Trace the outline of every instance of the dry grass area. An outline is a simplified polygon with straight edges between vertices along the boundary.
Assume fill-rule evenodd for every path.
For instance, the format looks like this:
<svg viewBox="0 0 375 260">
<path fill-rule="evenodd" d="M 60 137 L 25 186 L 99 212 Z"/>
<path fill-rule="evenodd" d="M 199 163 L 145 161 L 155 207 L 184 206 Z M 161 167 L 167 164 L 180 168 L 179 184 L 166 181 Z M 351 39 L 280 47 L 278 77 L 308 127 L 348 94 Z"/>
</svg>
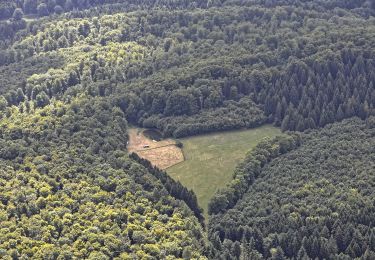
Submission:
<svg viewBox="0 0 375 260">
<path fill-rule="evenodd" d="M 161 169 L 166 169 L 180 162 L 184 161 L 184 158 L 181 149 L 177 147 L 174 145 L 170 145 L 168 146 L 167 146 L 151 149 L 136 152 L 139 156 L 148 160 L 154 165 Z"/>
<path fill-rule="evenodd" d="M 143 135 L 143 129 L 137 128 L 130 128 L 128 131 L 129 136 L 128 151 L 137 153 L 141 157 L 150 161 L 154 165 L 162 169 L 166 169 L 185 160 L 181 149 L 175 146 L 175 141 L 171 139 L 167 139 L 163 140 L 157 142 L 150 139 Z"/>
</svg>

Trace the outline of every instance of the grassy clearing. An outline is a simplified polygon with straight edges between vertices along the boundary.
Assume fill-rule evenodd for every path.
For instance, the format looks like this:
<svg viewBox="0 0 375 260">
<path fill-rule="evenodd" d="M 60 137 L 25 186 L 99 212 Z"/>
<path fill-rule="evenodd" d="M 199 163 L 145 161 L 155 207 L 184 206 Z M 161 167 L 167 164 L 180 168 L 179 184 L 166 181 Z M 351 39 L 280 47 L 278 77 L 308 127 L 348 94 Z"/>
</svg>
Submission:
<svg viewBox="0 0 375 260">
<path fill-rule="evenodd" d="M 280 129 L 268 125 L 253 129 L 233 131 L 217 133 L 180 139 L 184 146 L 183 150 L 185 157 L 185 161 L 171 167 L 167 169 L 168 174 L 177 180 L 187 187 L 194 190 L 197 195 L 199 203 L 207 215 L 207 208 L 208 202 L 218 188 L 224 187 L 231 179 L 235 166 L 244 158 L 246 153 L 254 147 L 265 137 L 273 137 L 281 133 Z"/>
<path fill-rule="evenodd" d="M 129 153 L 134 152 L 138 154 L 139 156 L 148 160 L 154 165 L 162 169 L 166 169 L 171 166 L 181 162 L 185 159 L 181 149 L 176 146 L 176 141 L 170 139 L 166 139 L 158 141 L 154 141 L 143 134 L 144 129 L 136 128 L 131 128 L 128 130 L 129 138 L 128 149 Z"/>
</svg>

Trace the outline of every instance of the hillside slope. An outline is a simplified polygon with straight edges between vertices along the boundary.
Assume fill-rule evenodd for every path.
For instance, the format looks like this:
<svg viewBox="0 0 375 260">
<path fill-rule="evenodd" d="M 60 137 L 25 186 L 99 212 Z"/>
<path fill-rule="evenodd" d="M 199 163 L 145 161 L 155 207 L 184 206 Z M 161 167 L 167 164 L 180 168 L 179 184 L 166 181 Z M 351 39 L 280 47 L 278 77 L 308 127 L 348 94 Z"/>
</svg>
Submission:
<svg viewBox="0 0 375 260">
<path fill-rule="evenodd" d="M 234 1 L 227 1 L 222 4 L 205 5 L 197 4 L 206 8 L 188 8 L 182 3 L 176 2 L 174 7 L 167 5 L 152 12 L 144 10 L 154 7 L 152 2 L 129 9 L 128 3 L 103 6 L 34 21 L 10 39 L 1 41 L 4 47 L 0 52 L 0 74 L 2 78 L 0 92 L 5 96 L 7 105 L 21 105 L 23 101 L 34 102 L 39 94 L 60 99 L 64 96 L 74 96 L 81 92 L 91 96 L 105 96 L 121 108 L 128 121 L 141 126 L 158 128 L 167 136 L 180 137 L 215 131 L 257 126 L 270 121 L 286 130 L 302 130 L 318 127 L 356 115 L 364 119 L 374 114 L 375 100 L 374 48 L 375 26 L 371 8 L 362 1 L 359 5 L 349 0 L 345 6 L 338 1 L 329 1 L 325 8 L 319 5 L 322 1 L 315 0 L 292 3 L 285 1 L 275 4 L 264 4 L 260 1 L 244 1 L 243 6 Z M 15 78 L 13 71 L 17 68 L 21 73 Z"/>
<path fill-rule="evenodd" d="M 139 164 L 128 158 L 125 148 L 127 140 L 126 122 L 120 109 L 99 98 L 91 99 L 74 99 L 70 105 L 55 101 L 41 109 L 31 107 L 29 112 L 21 112 L 15 107 L 0 119 L 0 259 L 30 258 L 35 259 L 124 259 L 165 258 L 172 259 L 187 256 L 198 258 L 203 257 L 205 244 L 202 227 L 192 212 L 183 201 L 173 198 L 160 180 Z"/>
<path fill-rule="evenodd" d="M 171 0 L 0 0 L 0 258 L 11 259 L 21 258 L 164 259 L 184 258 L 189 259 L 251 257 L 273 257 L 277 259 L 299 255 L 303 258 L 334 256 L 345 259 L 360 256 L 373 257 L 373 207 L 371 203 L 373 138 L 372 129 L 356 119 L 339 124 L 332 123 L 355 117 L 370 121 L 375 114 L 375 4 L 373 0 L 199 0 L 195 1 Z M 217 131 L 258 127 L 266 123 L 273 123 L 285 130 L 301 131 L 329 126 L 323 130 L 306 134 L 302 147 L 299 133 L 262 142 L 235 171 L 234 179 L 210 202 L 209 211 L 213 216 L 209 230 L 211 245 L 201 225 L 203 221 L 195 194 L 147 162 L 127 153 L 127 123 L 142 127 L 159 129 L 164 136 L 182 137 Z M 259 185 L 264 178 L 266 172 L 271 185 Z M 303 173 L 290 180 L 293 169 Z M 256 194 L 249 187 L 255 180 Z M 349 176 L 341 180 L 342 186 L 337 180 L 340 175 Z M 283 183 L 273 177 L 279 174 Z M 306 202 L 311 206 L 304 208 L 301 204 Z M 263 210 L 264 204 L 273 206 Z"/>
<path fill-rule="evenodd" d="M 373 224 L 375 220 L 374 193 L 375 177 L 375 157 L 374 148 L 375 138 L 374 117 L 366 123 L 358 119 L 353 119 L 331 125 L 319 131 L 313 131 L 302 136 L 302 146 L 273 160 L 266 165 L 240 201 L 231 210 L 211 216 L 209 230 L 212 241 L 218 251 L 217 255 L 224 259 L 244 257 L 240 259 L 284 258 L 313 259 L 352 259 L 356 258 L 371 259 L 375 256 L 375 232 Z"/>
</svg>

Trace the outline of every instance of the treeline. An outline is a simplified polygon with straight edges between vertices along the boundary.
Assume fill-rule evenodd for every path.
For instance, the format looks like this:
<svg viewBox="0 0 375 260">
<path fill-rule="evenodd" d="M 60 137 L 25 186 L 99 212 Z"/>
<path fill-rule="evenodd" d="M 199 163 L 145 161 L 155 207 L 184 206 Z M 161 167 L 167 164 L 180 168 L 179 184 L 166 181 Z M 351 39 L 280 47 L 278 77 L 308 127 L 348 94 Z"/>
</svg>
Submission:
<svg viewBox="0 0 375 260">
<path fill-rule="evenodd" d="M 167 173 L 154 166 L 147 160 L 140 157 L 135 153 L 130 153 L 130 158 L 137 162 L 141 164 L 153 175 L 162 183 L 171 196 L 177 199 L 184 201 L 194 213 L 197 218 L 198 218 L 202 225 L 204 225 L 203 209 L 199 207 L 196 195 L 192 190 L 189 190 L 178 181 L 176 181 L 170 177 Z"/>
<path fill-rule="evenodd" d="M 141 9 L 142 8 L 146 9 L 158 7 L 161 7 L 173 9 L 180 9 L 196 7 L 206 7 L 208 2 L 204 0 L 200 1 L 193 1 L 189 2 L 183 1 L 159 1 L 149 0 L 135 1 L 133 0 L 124 2 L 120 0 L 17 0 L 19 1 L 11 0 L 0 0 L 0 20 L 7 19 L 14 17 L 16 10 L 22 11 L 22 14 L 35 15 L 42 17 L 56 14 L 58 15 L 67 12 L 75 12 L 91 8 L 98 6 L 105 5 L 107 9 L 115 9 L 119 7 L 128 9 L 135 8 Z"/>
<path fill-rule="evenodd" d="M 23 30 L 27 28 L 27 23 L 23 18 L 23 14 L 21 13 L 17 14 L 17 12 L 15 12 L 15 18 L 8 21 L 1 21 L 0 19 L 0 35 L 1 37 L 0 42 L 0 46 L 8 44 L 6 43 L 15 36 L 17 32 Z"/>
<path fill-rule="evenodd" d="M 82 0 L 25 0 L 18 1 L 10 0 L 1 0 L 0 5 L 0 19 L 8 19 L 15 15 L 16 10 L 21 10 L 22 14 L 33 15 L 37 15 L 40 17 L 46 16 L 54 14 L 60 14 L 64 12 L 68 12 L 77 9 L 85 9 L 98 4 L 104 4 L 113 2 L 117 1 L 108 1 L 100 0 L 102 1 Z"/>
<path fill-rule="evenodd" d="M 179 9 L 197 7 L 204 8 L 216 6 L 239 4 L 235 0 L 219 2 L 208 2 L 203 0 L 190 2 L 178 1 L 163 1 L 159 2 L 147 0 L 141 1 L 129 1 L 125 2 L 117 0 L 22 0 L 18 1 L 12 0 L 0 0 L 0 19 L 7 19 L 13 16 L 16 9 L 19 8 L 23 13 L 28 14 L 37 15 L 41 17 L 56 14 L 78 10 L 83 10 L 98 6 L 105 5 L 107 9 L 116 8 L 119 6 L 125 6 L 129 7 L 136 6 L 139 8 L 152 8 L 158 6 L 163 7 L 167 7 L 171 9 Z M 335 0 L 325 1 L 321 0 L 303 1 L 293 1 L 289 0 L 275 1 L 267 1 L 267 7 L 284 6 L 297 6 L 305 8 L 323 10 L 337 8 L 342 8 L 351 9 L 365 7 L 374 8 L 375 6 L 374 1 L 358 0 L 353 0 L 345 1 Z M 260 5 L 264 4 L 264 1 L 258 0 L 247 0 L 241 4 L 250 5 Z"/>
<path fill-rule="evenodd" d="M 216 193 L 209 203 L 208 208 L 208 214 L 213 215 L 223 213 L 232 208 L 237 204 L 255 181 L 261 173 L 266 164 L 277 157 L 294 149 L 300 145 L 301 141 L 299 134 L 293 134 L 286 136 L 281 136 L 268 140 L 261 141 L 246 157 L 242 163 L 238 165 L 234 172 L 233 180 L 223 189 L 216 192 Z"/>
<path fill-rule="evenodd" d="M 262 125 L 268 120 L 259 107 L 257 107 L 251 99 L 245 97 L 238 101 L 224 101 L 222 107 L 208 109 L 204 109 L 197 114 L 189 116 L 174 116 L 165 117 L 158 115 L 149 117 L 143 121 L 143 126 L 150 128 L 157 128 L 161 130 L 164 136 L 171 136 L 178 138 L 207 133 L 215 131 L 222 131 L 245 128 L 253 128 Z"/>
<path fill-rule="evenodd" d="M 313 59 L 306 60 L 305 62 L 299 61 L 289 64 L 287 70 L 279 75 L 262 75 L 258 78 L 259 82 L 262 86 L 258 96 L 261 97 L 267 96 L 264 101 L 258 100 L 265 104 L 265 112 L 273 118 L 275 124 L 280 125 L 283 130 L 292 130 L 303 131 L 310 128 L 322 127 L 329 123 L 342 120 L 353 116 L 357 116 L 363 119 L 375 114 L 375 89 L 374 85 L 375 75 L 373 72 L 375 68 L 374 57 L 373 53 L 363 53 L 359 51 L 354 51 L 350 49 L 345 49 L 337 53 L 331 53 L 317 60 Z M 269 82 L 269 78 L 274 79 Z"/>
<path fill-rule="evenodd" d="M 207 0 L 199 1 L 156 1 L 144 0 L 142 1 L 98 0 L 16 0 L 0 0 L 0 45 L 9 43 L 23 29 L 27 29 L 26 17 L 33 20 L 38 18 L 44 18 L 44 22 L 50 20 L 64 13 L 66 18 L 70 19 L 85 16 L 98 16 L 104 13 L 111 14 L 115 14 L 121 12 L 129 12 L 137 10 L 146 10 L 156 8 L 163 8 L 173 10 L 177 10 L 196 8 L 207 8 Z M 34 25 L 34 20 L 30 23 Z"/>
<path fill-rule="evenodd" d="M 0 27 L 0 175 L 0 233 L 0 258 L 94 258 L 126 259 L 131 258 L 201 258 L 210 255 L 199 220 L 201 213 L 193 194 L 168 179 L 164 173 L 147 166 L 152 173 L 126 155 L 126 121 L 142 126 L 159 128 L 165 136 L 172 135 L 178 137 L 213 131 L 256 126 L 265 122 L 273 122 L 286 130 L 303 130 L 327 126 L 324 130 L 304 133 L 302 147 L 298 136 L 283 137 L 262 143 L 236 171 L 233 182 L 216 196 L 210 204 L 211 218 L 209 232 L 214 259 L 309 258 L 358 258 L 373 259 L 374 210 L 372 200 L 373 143 L 374 107 L 374 48 L 373 1 L 336 0 L 282 1 L 249 0 L 245 1 L 122 1 L 54 0 L 48 1 L 32 0 L 0 1 Z M 367 125 L 357 120 L 335 125 L 329 124 L 355 115 L 367 120 Z M 169 195 L 185 199 L 186 204 Z M 69 11 L 66 15 L 51 15 Z"/>
<path fill-rule="evenodd" d="M 266 2 L 262 0 L 247 0 L 244 2 L 248 5 L 252 4 L 253 5 L 260 5 L 264 4 L 268 7 L 283 6 L 297 6 L 310 9 L 314 9 L 324 11 L 328 9 L 340 8 L 349 9 L 357 9 L 364 8 L 364 9 L 369 7 L 373 8 L 373 1 L 359 0 L 349 0 L 345 1 L 337 0 L 309 0 L 305 1 L 283 0 L 271 0 Z M 227 2 L 231 3 L 239 3 L 235 0 Z"/>
<path fill-rule="evenodd" d="M 161 130 L 165 129 L 164 121 L 172 121 L 169 117 L 173 116 L 177 119 L 182 114 L 187 121 L 191 114 L 196 114 L 195 121 L 202 117 L 201 109 L 213 107 L 217 110 L 227 100 L 237 100 L 249 95 L 257 105 L 261 105 L 269 119 L 285 130 L 295 130 L 302 131 L 306 129 L 320 127 L 330 123 L 354 116 L 365 118 L 374 113 L 374 89 L 372 85 L 373 77 L 373 56 L 370 38 L 361 42 L 356 42 L 357 48 L 349 45 L 342 48 L 335 44 L 339 41 L 345 42 L 356 34 L 348 28 L 342 30 L 346 32 L 338 39 L 334 39 L 332 47 L 327 48 L 329 35 L 318 41 L 317 46 L 305 41 L 306 37 L 299 42 L 290 42 L 289 47 L 283 46 L 282 36 L 269 37 L 265 43 L 260 40 L 259 45 L 277 55 L 262 54 L 262 55 L 238 53 L 236 58 L 230 56 L 242 46 L 236 42 L 242 40 L 229 37 L 244 33 L 246 27 L 235 29 L 225 26 L 226 20 L 215 17 L 213 26 L 223 26 L 225 34 L 209 39 L 221 39 L 232 48 L 230 54 L 219 48 L 213 50 L 204 46 L 212 59 L 205 61 L 199 60 L 202 66 L 192 65 L 183 69 L 169 68 L 171 76 L 163 80 L 164 73 L 155 73 L 148 79 L 132 83 L 130 89 L 141 89 L 143 94 L 128 103 L 132 110 L 127 114 L 130 121 L 147 126 L 157 127 Z M 249 17 L 263 19 L 272 24 L 281 23 L 286 18 L 285 13 L 271 18 L 260 10 L 247 10 Z M 184 67 L 177 59 L 182 56 L 186 62 L 195 60 L 187 55 L 188 49 L 174 56 L 169 46 L 170 41 L 165 41 L 169 59 L 173 65 Z M 200 37 L 205 34 L 192 35 L 185 31 L 184 37 L 193 41 L 204 42 Z M 229 56 L 225 58 L 216 57 L 216 50 Z M 204 126 L 192 127 L 196 132 L 205 131 Z M 306 12 L 297 14 L 308 19 L 312 13 Z M 237 14 L 237 19 L 241 21 L 241 14 Z M 306 30 L 311 25 L 302 25 Z M 285 64 L 277 69 L 276 64 Z M 232 127 L 230 123 L 226 122 L 225 126 Z M 273 23 L 273 18 L 279 22 Z"/>
<path fill-rule="evenodd" d="M 375 220 L 375 208 L 373 202 L 374 192 L 373 188 L 374 178 L 373 172 L 375 159 L 373 151 L 374 137 L 374 117 L 370 117 L 366 122 L 356 118 L 345 120 L 341 123 L 331 124 L 318 131 L 314 130 L 302 135 L 302 145 L 272 160 L 261 172 L 239 202 L 231 209 L 217 215 L 211 215 L 209 227 L 209 236 L 216 250 L 215 259 L 373 259 L 375 255 L 375 230 L 373 224 Z M 240 170 L 247 171 L 246 164 L 242 163 Z"/>
<path fill-rule="evenodd" d="M 39 94 L 39 105 L 43 106 L 53 97 L 60 99 L 83 92 L 91 95 L 111 98 L 120 106 L 126 117 L 131 123 L 147 127 L 156 127 L 166 135 L 184 136 L 212 131 L 256 126 L 263 122 L 272 122 L 286 130 L 302 130 L 319 127 L 353 116 L 366 118 L 374 113 L 374 62 L 373 43 L 374 29 L 367 19 L 359 16 L 348 10 L 333 9 L 333 17 L 327 10 L 319 12 L 313 8 L 304 10 L 300 4 L 289 6 L 255 6 L 239 8 L 233 3 L 220 8 L 194 9 L 183 11 L 158 10 L 152 13 L 140 10 L 130 13 L 96 17 L 98 9 L 90 9 L 76 13 L 78 18 L 67 20 L 63 18 L 48 21 L 31 23 L 10 46 L 0 51 L 0 64 L 6 65 L 1 76 L 8 82 L 12 82 L 11 73 L 6 73 L 17 65 L 26 67 L 48 55 L 54 55 L 68 66 L 63 66 L 57 62 L 54 70 L 49 70 L 48 59 L 38 66 L 38 75 L 31 76 L 34 71 L 23 69 L 21 78 L 9 86 L 5 96 L 9 105 L 21 105 L 23 101 L 34 102 Z M 355 30 L 359 26 L 367 29 L 360 32 Z"/>
</svg>

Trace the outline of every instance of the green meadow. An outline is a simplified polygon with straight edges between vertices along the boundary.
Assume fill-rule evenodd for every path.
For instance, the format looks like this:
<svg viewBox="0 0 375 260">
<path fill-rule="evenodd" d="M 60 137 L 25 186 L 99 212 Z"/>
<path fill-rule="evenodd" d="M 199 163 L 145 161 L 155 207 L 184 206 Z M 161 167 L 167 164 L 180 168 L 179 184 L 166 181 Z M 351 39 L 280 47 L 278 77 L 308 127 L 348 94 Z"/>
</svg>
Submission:
<svg viewBox="0 0 375 260">
<path fill-rule="evenodd" d="M 224 187 L 231 179 L 236 165 L 245 157 L 246 153 L 258 144 L 265 137 L 272 137 L 282 134 L 279 129 L 269 125 L 251 129 L 222 132 L 180 139 L 184 146 L 183 151 L 185 157 L 185 161 L 167 169 L 168 174 L 196 193 L 200 205 L 204 210 L 205 216 L 207 213 L 207 207 L 210 199 L 218 188 Z"/>
</svg>

